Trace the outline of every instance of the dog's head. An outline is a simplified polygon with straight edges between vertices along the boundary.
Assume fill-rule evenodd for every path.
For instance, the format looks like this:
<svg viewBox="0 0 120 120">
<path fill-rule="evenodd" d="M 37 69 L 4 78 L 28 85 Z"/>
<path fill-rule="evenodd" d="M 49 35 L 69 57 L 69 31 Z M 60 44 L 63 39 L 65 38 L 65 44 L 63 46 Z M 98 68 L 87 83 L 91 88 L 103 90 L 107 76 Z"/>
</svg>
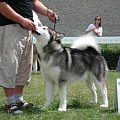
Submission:
<svg viewBox="0 0 120 120">
<path fill-rule="evenodd" d="M 38 50 L 42 50 L 42 52 L 46 53 L 50 53 L 54 51 L 57 51 L 62 49 L 61 46 L 61 40 L 64 36 L 64 34 L 60 33 L 57 32 L 45 26 L 40 27 L 38 26 L 37 25 L 36 30 L 37 34 L 34 33 L 34 35 L 37 40 L 36 45 L 38 52 L 40 51 Z"/>
</svg>

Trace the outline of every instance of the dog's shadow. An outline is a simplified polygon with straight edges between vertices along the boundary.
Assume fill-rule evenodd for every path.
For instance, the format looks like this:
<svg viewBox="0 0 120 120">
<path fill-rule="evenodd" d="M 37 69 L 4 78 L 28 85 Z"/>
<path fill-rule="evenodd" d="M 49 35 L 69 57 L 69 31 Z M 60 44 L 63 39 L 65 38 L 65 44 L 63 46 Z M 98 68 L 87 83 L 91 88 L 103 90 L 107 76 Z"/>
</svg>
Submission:
<svg viewBox="0 0 120 120">
<path fill-rule="evenodd" d="M 44 114 L 49 112 L 47 111 L 57 111 L 59 104 L 57 101 L 56 104 L 53 105 L 49 108 L 45 110 L 41 110 L 40 106 L 38 106 L 40 107 L 36 106 L 30 109 L 23 109 L 24 115 L 31 114 Z M 96 105 L 94 104 L 92 104 L 84 102 L 80 103 L 79 101 L 75 100 L 74 99 L 70 105 L 69 103 L 67 109 L 75 109 L 73 110 L 82 109 L 91 109 L 95 108 Z M 116 112 L 116 110 L 112 109 L 99 109 L 99 111 L 98 109 L 99 113 L 107 113 L 111 114 Z M 3 107 L 0 107 L 0 111 L 2 111 L 0 113 L 4 113 L 5 112 Z"/>
<path fill-rule="evenodd" d="M 81 102 L 81 104 L 78 100 L 74 99 L 75 100 L 72 100 L 71 104 L 68 104 L 67 108 L 70 109 L 90 109 L 94 107 L 96 105 L 85 102 Z"/>
</svg>

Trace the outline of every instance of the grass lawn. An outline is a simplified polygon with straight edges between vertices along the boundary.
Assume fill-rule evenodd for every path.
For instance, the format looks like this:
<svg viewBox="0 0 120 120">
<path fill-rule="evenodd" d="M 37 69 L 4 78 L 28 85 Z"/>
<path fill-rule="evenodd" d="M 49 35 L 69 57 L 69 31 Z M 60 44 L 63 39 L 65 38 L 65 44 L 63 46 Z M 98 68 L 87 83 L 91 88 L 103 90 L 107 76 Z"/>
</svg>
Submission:
<svg viewBox="0 0 120 120">
<path fill-rule="evenodd" d="M 3 107 L 5 100 L 5 99 L 2 87 L 1 89 L 0 87 L 0 120 L 120 120 L 120 116 L 114 109 L 115 90 L 116 80 L 118 78 L 120 78 L 120 72 L 110 71 L 109 72 L 107 83 L 108 94 L 109 104 L 109 108 L 107 109 L 100 109 L 99 106 L 101 103 L 101 97 L 98 90 L 98 103 L 96 104 L 89 104 L 88 102 L 90 98 L 90 93 L 87 87 L 86 86 L 84 81 L 80 81 L 73 84 L 69 84 L 68 89 L 68 110 L 65 112 L 59 112 L 57 111 L 59 104 L 58 88 L 56 87 L 55 97 L 53 103 L 50 107 L 50 108 L 44 111 L 41 111 L 40 108 L 43 103 L 44 103 L 45 99 L 44 89 L 45 85 L 44 86 L 44 81 L 40 72 L 32 73 L 31 81 L 29 85 L 29 86 L 26 87 L 24 91 L 24 97 L 26 100 L 35 104 L 35 108 L 33 108 L 30 110 L 22 110 L 25 112 L 21 115 L 13 115 L 5 113 L 2 107 Z"/>
</svg>

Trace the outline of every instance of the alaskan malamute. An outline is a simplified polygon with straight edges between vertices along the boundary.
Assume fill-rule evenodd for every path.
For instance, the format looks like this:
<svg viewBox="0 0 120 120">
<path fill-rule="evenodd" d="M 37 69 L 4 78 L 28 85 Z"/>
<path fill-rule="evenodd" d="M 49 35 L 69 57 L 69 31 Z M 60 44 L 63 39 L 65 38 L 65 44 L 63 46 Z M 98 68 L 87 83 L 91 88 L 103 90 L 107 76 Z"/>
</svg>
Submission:
<svg viewBox="0 0 120 120">
<path fill-rule="evenodd" d="M 107 64 L 104 58 L 101 54 L 98 46 L 94 40 L 93 37 L 85 36 L 86 37 L 81 37 L 81 39 L 73 44 L 72 47 L 65 47 L 61 44 L 61 40 L 64 36 L 64 35 L 55 31 L 50 29 L 50 28 L 44 26 L 42 27 L 38 27 L 37 25 L 36 30 L 38 34 L 34 34 L 37 40 L 36 44 L 35 44 L 37 49 L 42 75 L 44 76 L 46 89 L 46 101 L 44 105 L 43 109 L 49 106 L 53 99 L 54 92 L 54 88 L 56 84 L 59 86 L 60 94 L 60 104 L 58 110 L 59 111 L 66 111 L 67 107 L 67 98 L 66 83 L 69 82 L 73 82 L 79 80 L 85 80 L 90 91 L 92 95 L 91 103 L 97 103 L 97 99 L 96 86 L 99 88 L 102 96 L 102 103 L 99 107 L 108 107 L 108 102 L 106 84 L 106 79 L 108 70 L 107 65 Z"/>
</svg>

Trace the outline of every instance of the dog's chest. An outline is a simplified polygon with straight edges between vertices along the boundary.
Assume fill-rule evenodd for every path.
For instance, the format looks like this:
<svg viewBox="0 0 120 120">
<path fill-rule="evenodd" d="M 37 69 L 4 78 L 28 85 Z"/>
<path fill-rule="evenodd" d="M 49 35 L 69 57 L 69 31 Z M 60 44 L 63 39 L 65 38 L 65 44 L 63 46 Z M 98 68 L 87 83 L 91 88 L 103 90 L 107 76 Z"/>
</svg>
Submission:
<svg viewBox="0 0 120 120">
<path fill-rule="evenodd" d="M 44 79 L 50 80 L 56 83 L 58 83 L 59 78 L 61 71 L 59 68 L 60 67 L 55 67 L 51 66 L 47 67 L 49 66 L 45 67 L 41 67 L 43 68 L 41 69 L 44 77 L 46 78 Z"/>
</svg>

